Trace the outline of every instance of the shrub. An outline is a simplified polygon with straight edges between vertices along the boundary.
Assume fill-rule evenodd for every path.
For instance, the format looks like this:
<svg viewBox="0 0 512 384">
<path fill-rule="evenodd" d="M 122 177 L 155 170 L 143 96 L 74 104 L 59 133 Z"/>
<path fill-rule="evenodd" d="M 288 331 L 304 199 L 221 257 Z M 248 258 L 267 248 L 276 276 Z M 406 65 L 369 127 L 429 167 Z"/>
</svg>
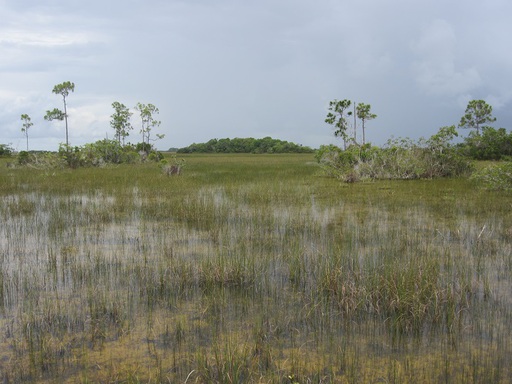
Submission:
<svg viewBox="0 0 512 384">
<path fill-rule="evenodd" d="M 27 164 L 30 160 L 30 156 L 29 152 L 25 151 L 21 151 L 18 153 L 17 160 L 19 165 L 23 165 Z"/>
<path fill-rule="evenodd" d="M 122 146 L 115 140 L 111 140 L 105 139 L 93 143 L 84 145 L 81 149 L 82 154 L 82 158 L 85 164 L 88 165 L 98 166 L 106 163 L 117 164 L 122 163 L 122 155 L 124 150 Z"/>
<path fill-rule="evenodd" d="M 315 158 L 324 172 L 326 174 L 331 177 L 341 178 L 343 174 L 344 170 L 344 163 L 342 160 L 342 155 L 343 151 L 338 147 L 334 145 L 323 145 L 315 152 Z"/>
<path fill-rule="evenodd" d="M 64 144 L 60 144 L 58 152 L 58 157 L 69 167 L 74 169 L 79 167 L 85 163 L 81 159 L 80 152 L 80 148 L 76 146 L 74 147 Z"/>
<path fill-rule="evenodd" d="M 147 158 L 149 158 L 147 159 L 154 162 L 158 162 L 162 160 L 163 159 L 163 155 L 159 152 L 154 150 L 152 150 L 149 154 Z"/>
<path fill-rule="evenodd" d="M 163 159 L 163 155 L 159 152 L 152 148 L 148 155 L 145 151 L 140 153 L 136 152 L 136 146 L 131 145 L 123 146 L 114 140 L 105 139 L 96 142 L 74 147 L 67 145 L 61 144 L 57 153 L 31 153 L 23 151 L 18 154 L 18 163 L 21 165 L 30 165 L 37 168 L 56 168 L 67 167 L 71 168 L 86 167 L 98 167 L 110 164 L 132 163 L 141 162 L 147 160 L 157 162 Z"/>
<path fill-rule="evenodd" d="M 5 144 L 0 144 L 0 157 L 5 156 L 11 156 L 13 152 L 13 148 L 9 145 Z"/>
<path fill-rule="evenodd" d="M 164 174 L 168 176 L 176 175 L 180 175 L 184 166 L 185 166 L 185 160 L 183 159 L 178 159 L 174 154 L 169 161 L 164 159 L 160 160 L 160 166 Z"/>
<path fill-rule="evenodd" d="M 481 135 L 472 132 L 464 141 L 463 147 L 466 155 L 477 160 L 503 160 L 508 156 L 512 156 L 512 134 L 507 133 L 506 129 L 504 128 L 495 129 L 491 127 L 483 127 Z"/>
<path fill-rule="evenodd" d="M 411 179 L 458 176 L 470 173 L 473 167 L 469 160 L 461 154 L 457 148 L 449 144 L 453 137 L 457 135 L 455 126 L 441 128 L 438 133 L 427 140 L 421 139 L 417 142 L 407 138 L 390 139 L 382 148 L 374 147 L 368 144 L 362 146 L 352 145 L 344 151 L 334 146 L 323 146 L 316 152 L 316 159 L 328 175 L 350 182 L 361 180 L 388 179 Z"/>
<path fill-rule="evenodd" d="M 480 170 L 472 175 L 471 179 L 487 189 L 496 190 L 512 190 L 512 162 L 506 162 L 501 164 L 497 165 L 490 166 Z"/>
</svg>

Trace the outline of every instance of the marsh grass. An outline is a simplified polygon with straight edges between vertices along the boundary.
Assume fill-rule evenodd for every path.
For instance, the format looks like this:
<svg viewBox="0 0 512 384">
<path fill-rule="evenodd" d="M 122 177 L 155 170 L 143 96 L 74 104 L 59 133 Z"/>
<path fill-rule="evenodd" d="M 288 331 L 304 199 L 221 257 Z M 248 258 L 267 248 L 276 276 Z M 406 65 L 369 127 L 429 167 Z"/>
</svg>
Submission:
<svg viewBox="0 0 512 384">
<path fill-rule="evenodd" d="M 322 176 L 309 155 L 190 155 L 184 174 L 168 178 L 154 165 L 121 166 L 47 173 L 35 170 L 0 167 L 0 376 L 5 382 L 242 383 L 471 382 L 509 382 L 511 378 L 511 310 L 512 232 L 511 195 L 505 192 L 483 191 L 464 179 L 346 184 Z"/>
</svg>

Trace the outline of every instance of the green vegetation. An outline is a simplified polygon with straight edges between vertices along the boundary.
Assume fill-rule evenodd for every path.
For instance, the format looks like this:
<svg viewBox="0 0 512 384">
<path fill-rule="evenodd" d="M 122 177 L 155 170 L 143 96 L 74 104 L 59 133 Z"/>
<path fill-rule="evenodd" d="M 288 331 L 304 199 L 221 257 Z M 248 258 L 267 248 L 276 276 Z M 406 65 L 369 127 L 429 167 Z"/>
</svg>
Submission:
<svg viewBox="0 0 512 384">
<path fill-rule="evenodd" d="M 114 129 L 115 133 L 115 138 L 119 145 L 124 144 L 125 138 L 129 136 L 129 131 L 133 129 L 130 120 L 132 114 L 127 107 L 123 104 L 117 101 L 112 103 L 112 107 L 114 108 L 114 112 L 111 116 L 111 120 L 110 125 Z"/>
<path fill-rule="evenodd" d="M 472 159 L 479 160 L 508 160 L 512 159 L 512 133 L 509 133 L 503 128 L 496 129 L 491 127 L 482 127 L 480 136 L 472 132 L 466 137 L 464 141 L 459 147 L 463 152 L 464 155 Z"/>
<path fill-rule="evenodd" d="M 349 133 L 350 124 L 348 118 L 354 114 L 361 121 L 362 139 L 362 145 L 365 146 L 366 142 L 366 123 L 371 120 L 375 119 L 377 115 L 371 112 L 371 105 L 363 103 L 354 104 L 354 113 L 349 109 L 353 102 L 347 99 L 341 100 L 335 100 L 329 102 L 328 113 L 324 122 L 334 126 L 335 130 L 333 134 L 337 137 L 341 137 L 344 143 L 343 147 L 345 151 L 349 145 L 359 145 L 357 137 L 357 122 L 355 119 L 352 131 L 352 137 Z"/>
<path fill-rule="evenodd" d="M 458 135 L 455 125 L 440 128 L 438 133 L 427 139 L 422 138 L 415 142 L 408 138 L 390 139 L 382 148 L 365 143 L 365 122 L 377 117 L 370 112 L 370 105 L 359 103 L 355 109 L 356 116 L 360 119 L 363 136 L 363 145 L 357 144 L 357 124 L 355 120 L 351 136 L 349 132 L 350 124 L 348 118 L 353 115 L 349 109 L 352 103 L 349 99 L 339 101 L 335 99 L 329 103 L 329 110 L 325 122 L 336 127 L 334 135 L 343 139 L 343 149 L 334 145 L 321 146 L 314 156 L 326 175 L 350 182 L 365 180 L 392 179 L 410 179 L 469 176 L 474 169 L 472 160 L 510 160 L 512 155 L 512 136 L 503 127 L 497 130 L 484 124 L 496 121 L 492 114 L 492 107 L 482 100 L 473 100 L 469 102 L 464 115 L 460 120 L 459 128 L 475 129 L 460 144 L 452 144 L 452 140 Z M 512 189 L 512 180 L 508 170 L 509 166 L 504 166 L 481 171 L 473 177 L 487 188 L 494 189 Z"/>
<path fill-rule="evenodd" d="M 441 382 L 508 383 L 512 374 L 509 358 L 512 352 L 511 320 L 512 242 L 512 195 L 506 191 L 485 191 L 474 187 L 472 181 L 462 178 L 344 184 L 333 178 L 322 177 L 312 154 L 250 155 L 186 154 L 187 172 L 179 177 L 166 178 L 154 163 L 122 164 L 115 167 L 42 170 L 29 167 L 8 168 L 0 164 L 0 362 L 0 379 L 5 382 L 75 383 L 79 382 L 146 383 L 437 383 Z"/>
<path fill-rule="evenodd" d="M 23 124 L 21 130 L 26 134 L 26 151 L 21 151 L 18 155 L 18 164 L 35 166 L 39 168 L 67 166 L 73 168 L 85 166 L 95 166 L 109 164 L 132 163 L 148 159 L 160 161 L 163 156 L 155 149 L 152 143 L 156 140 L 151 137 L 152 130 L 162 123 L 154 118 L 159 113 L 159 109 L 152 104 L 137 103 L 134 109 L 140 113 L 142 142 L 134 145 L 130 144 L 125 145 L 125 141 L 133 127 L 130 120 L 132 113 L 125 105 L 117 101 L 112 103 L 114 112 L 111 116 L 110 126 L 114 131 L 115 140 L 101 140 L 94 143 L 88 143 L 81 147 L 69 145 L 67 101 L 70 92 L 74 92 L 75 84 L 69 81 L 55 85 L 52 92 L 63 97 L 64 112 L 57 108 L 47 110 L 44 119 L 48 121 L 59 120 L 65 120 L 66 142 L 60 145 L 56 156 L 50 152 L 29 152 L 28 131 L 33 124 L 29 115 L 22 113 L 21 118 Z M 12 153 L 12 149 L 3 143 L 0 147 L 5 153 L 0 152 L 0 156 Z M 162 139 L 164 134 L 156 134 L 157 139 Z"/>
<path fill-rule="evenodd" d="M 350 182 L 365 180 L 388 179 L 411 179 L 462 176 L 469 174 L 473 168 L 469 158 L 465 157 L 458 148 L 449 143 L 457 133 L 454 126 L 440 128 L 438 133 L 427 140 L 420 140 L 416 142 L 409 139 L 393 139 L 388 141 L 386 145 L 381 148 L 367 144 L 363 146 L 352 145 L 344 151 L 335 146 L 322 146 L 316 154 L 317 161 L 328 175 Z"/>
<path fill-rule="evenodd" d="M 29 150 L 29 138 L 28 131 L 33 124 L 29 115 L 27 114 L 22 114 L 21 117 L 22 122 L 23 122 L 22 126 L 21 131 L 25 133 L 26 139 L 26 146 L 28 152 Z"/>
<path fill-rule="evenodd" d="M 314 152 L 311 148 L 269 137 L 262 138 L 264 139 L 244 138 L 237 138 L 231 139 L 227 138 L 223 139 L 212 139 L 205 143 L 196 144 L 196 143 L 184 148 L 178 149 L 177 153 L 257 153 L 310 153 Z"/>
<path fill-rule="evenodd" d="M 0 157 L 8 157 L 12 155 L 14 151 L 14 150 L 11 145 L 7 144 L 0 144 Z"/>
<path fill-rule="evenodd" d="M 145 149 L 145 146 L 150 146 L 151 136 L 151 132 L 153 128 L 160 126 L 161 122 L 155 119 L 155 115 L 159 114 L 159 109 L 152 104 L 147 104 L 137 103 L 135 108 L 139 113 L 141 121 L 141 128 L 140 132 L 142 135 L 142 144 Z M 165 135 L 157 135 L 158 138 L 163 138 Z"/>
<path fill-rule="evenodd" d="M 352 115 L 352 111 L 348 110 L 352 103 L 350 100 L 345 99 L 340 101 L 335 99 L 329 103 L 329 111 L 325 120 L 325 122 L 334 126 L 335 127 L 334 136 L 342 138 L 344 144 L 343 149 L 347 150 L 347 144 L 350 140 L 348 132 L 349 124 L 347 118 Z M 354 130 L 353 142 L 357 144 L 356 135 L 356 130 Z"/>
<path fill-rule="evenodd" d="M 357 117 L 361 120 L 362 136 L 362 143 L 363 147 L 366 143 L 365 128 L 366 121 L 367 122 L 376 118 L 378 116 L 375 114 L 371 113 L 371 105 L 369 104 L 362 103 L 358 103 L 356 109 L 356 113 Z"/>
<path fill-rule="evenodd" d="M 17 157 L 18 165 L 24 166 L 28 166 L 42 170 L 50 170 L 56 168 L 100 167 L 111 164 L 132 164 L 147 161 L 157 162 L 163 160 L 163 155 L 159 152 L 150 144 L 145 143 L 122 145 L 116 140 L 111 140 L 106 139 L 91 143 L 73 147 L 62 144 L 59 148 L 58 152 L 32 152 L 22 151 L 18 153 Z"/>
<path fill-rule="evenodd" d="M 471 100 L 468 104 L 464 115 L 461 119 L 459 125 L 460 128 L 475 129 L 476 136 L 480 136 L 480 130 L 483 124 L 490 123 L 496 121 L 496 118 L 492 116 L 492 107 L 483 100 Z"/>
<path fill-rule="evenodd" d="M 49 121 L 56 120 L 65 120 L 66 142 L 65 141 L 66 146 L 69 146 L 68 118 L 66 99 L 70 92 L 74 92 L 75 84 L 69 81 L 67 81 L 60 84 L 55 85 L 52 91 L 55 94 L 59 94 L 63 97 L 63 101 L 64 111 L 59 110 L 57 107 L 52 110 L 48 110 L 45 115 L 44 119 Z"/>
<path fill-rule="evenodd" d="M 17 165 L 30 167 L 45 170 L 67 167 L 75 169 L 81 167 L 96 167 L 110 164 L 135 163 L 143 162 L 147 160 L 154 161 L 159 161 L 166 172 L 167 162 L 163 160 L 162 154 L 156 150 L 151 142 L 151 131 L 160 125 L 160 121 L 154 120 L 159 111 L 153 104 L 147 104 L 137 103 L 135 109 L 140 113 L 142 142 L 137 144 L 125 144 L 125 140 L 129 135 L 129 131 L 133 129 L 130 120 L 132 113 L 125 105 L 117 101 L 111 104 L 115 111 L 111 116 L 110 126 L 114 131 L 115 140 L 106 139 L 80 146 L 73 146 L 69 145 L 67 104 L 66 100 L 70 92 L 74 92 L 75 84 L 68 81 L 54 86 L 53 93 L 62 95 L 63 99 L 64 111 L 55 108 L 46 112 L 44 119 L 49 121 L 56 120 L 65 120 L 66 132 L 66 143 L 59 146 L 58 152 L 29 152 L 28 141 L 28 130 L 33 124 L 29 115 L 23 113 L 20 118 L 23 122 L 22 131 L 26 134 L 27 150 L 19 152 L 17 156 Z M 13 151 L 9 146 L 2 144 L 0 148 L 0 156 L 11 155 Z M 175 173 L 175 166 L 181 168 L 184 163 L 180 160 L 174 159 L 173 164 L 168 166 L 173 169 L 171 173 Z M 162 139 L 164 135 L 156 134 L 157 138 Z M 13 162 L 8 164 L 13 167 Z"/>
<path fill-rule="evenodd" d="M 471 177 L 472 180 L 476 181 L 479 186 L 482 186 L 487 189 L 496 190 L 512 190 L 512 162 L 506 162 L 501 164 L 493 164 L 481 169 L 474 173 Z"/>
</svg>

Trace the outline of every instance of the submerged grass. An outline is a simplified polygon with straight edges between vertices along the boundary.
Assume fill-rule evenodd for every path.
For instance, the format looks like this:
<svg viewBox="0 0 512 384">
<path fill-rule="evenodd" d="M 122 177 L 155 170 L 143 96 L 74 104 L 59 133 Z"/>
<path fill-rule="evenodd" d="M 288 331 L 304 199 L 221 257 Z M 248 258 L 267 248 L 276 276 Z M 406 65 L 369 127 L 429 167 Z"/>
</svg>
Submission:
<svg viewBox="0 0 512 384">
<path fill-rule="evenodd" d="M 507 383 L 512 379 L 510 334 L 512 274 L 512 194 L 483 191 L 464 179 L 379 182 L 348 185 L 321 176 L 310 155 L 188 155 L 185 173 L 176 177 L 165 177 L 154 164 L 45 172 L 29 169 L 0 167 L 0 377 L 5 382 L 300 383 L 432 382 Z"/>
</svg>

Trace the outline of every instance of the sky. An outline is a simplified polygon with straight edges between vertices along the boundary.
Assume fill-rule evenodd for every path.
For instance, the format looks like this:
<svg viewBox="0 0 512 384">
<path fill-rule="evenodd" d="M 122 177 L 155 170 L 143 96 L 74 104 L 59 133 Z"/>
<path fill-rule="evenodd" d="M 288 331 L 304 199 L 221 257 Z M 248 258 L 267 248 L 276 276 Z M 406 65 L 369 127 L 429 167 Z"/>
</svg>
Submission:
<svg viewBox="0 0 512 384">
<path fill-rule="evenodd" d="M 34 150 L 56 150 L 65 140 L 65 122 L 44 120 L 45 111 L 63 107 L 62 96 L 52 93 L 53 87 L 65 81 L 73 81 L 76 90 L 67 97 L 70 145 L 79 145 L 115 136 L 110 124 L 114 100 L 132 109 L 132 130 L 127 140 L 133 143 L 140 142 L 140 118 L 134 108 L 137 103 L 152 104 L 158 108 L 161 125 L 152 131 L 152 138 L 164 133 L 164 138 L 153 143 L 158 149 L 179 148 L 217 138 L 271 137 L 316 148 L 324 144 L 341 144 L 332 127 L 324 122 L 330 101 L 346 99 L 369 104 L 378 118 L 366 123 L 366 140 L 380 146 L 392 137 L 428 138 L 441 127 L 458 124 L 470 99 L 484 99 L 493 107 L 494 127 L 512 128 L 512 1 L 506 0 L 135 0 L 0 0 L 0 144 L 9 144 L 16 150 L 26 150 L 25 134 L 21 130 L 20 114 L 28 114 L 34 124 L 29 130 L 29 149 Z"/>
</svg>

